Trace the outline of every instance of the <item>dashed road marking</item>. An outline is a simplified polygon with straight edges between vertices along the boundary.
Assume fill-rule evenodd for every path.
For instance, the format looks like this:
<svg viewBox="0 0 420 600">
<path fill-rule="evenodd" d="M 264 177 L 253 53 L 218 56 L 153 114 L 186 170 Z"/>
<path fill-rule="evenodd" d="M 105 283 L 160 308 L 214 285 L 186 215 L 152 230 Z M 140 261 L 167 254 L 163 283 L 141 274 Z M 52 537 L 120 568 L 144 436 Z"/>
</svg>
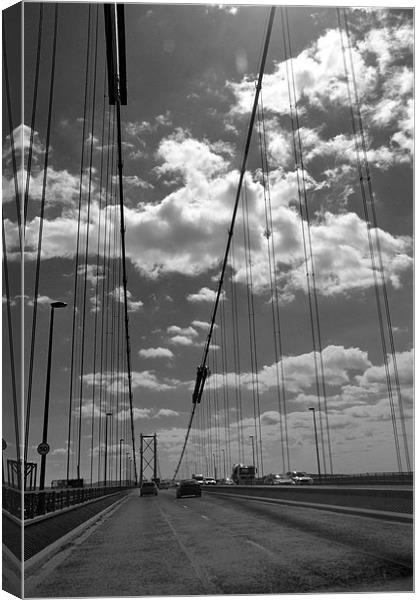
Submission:
<svg viewBox="0 0 420 600">
<path fill-rule="evenodd" d="M 276 558 L 276 555 L 268 549 L 254 541 L 250 540 L 246 540 L 247 543 L 263 551 L 267 554 L 273 558 Z"/>
<path fill-rule="evenodd" d="M 220 594 L 221 592 L 216 583 L 213 581 L 203 565 L 197 559 L 194 552 L 190 551 L 180 538 L 180 537 L 172 524 L 169 517 L 160 505 L 158 506 L 162 516 L 171 530 L 174 537 L 183 552 L 190 562 L 191 565 L 198 578 L 202 583 L 207 594 L 213 595 Z"/>
</svg>

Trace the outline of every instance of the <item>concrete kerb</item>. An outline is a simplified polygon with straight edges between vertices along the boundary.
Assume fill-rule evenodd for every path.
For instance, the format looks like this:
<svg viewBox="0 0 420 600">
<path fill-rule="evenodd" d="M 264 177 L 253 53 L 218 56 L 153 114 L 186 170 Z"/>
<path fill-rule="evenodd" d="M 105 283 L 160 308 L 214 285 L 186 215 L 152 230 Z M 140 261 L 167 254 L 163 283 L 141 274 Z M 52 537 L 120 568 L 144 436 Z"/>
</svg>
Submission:
<svg viewBox="0 0 420 600">
<path fill-rule="evenodd" d="M 370 509 L 327 504 L 304 502 L 305 501 L 288 500 L 271 498 L 252 495 L 239 495 L 213 491 L 215 494 L 236 499 L 243 499 L 274 504 L 282 504 L 294 506 L 299 506 L 332 512 L 340 513 L 368 518 L 372 518 L 404 523 L 413 524 L 413 514 L 400 513 Z"/>
<path fill-rule="evenodd" d="M 100 511 L 73 529 L 56 540 L 24 562 L 24 568 L 25 572 L 32 569 L 37 565 L 39 561 L 44 560 L 52 553 L 88 528 L 92 526 L 100 518 L 109 512 L 115 510 L 124 502 L 129 498 L 129 494 L 124 497 L 117 499 L 114 503 Z"/>
</svg>

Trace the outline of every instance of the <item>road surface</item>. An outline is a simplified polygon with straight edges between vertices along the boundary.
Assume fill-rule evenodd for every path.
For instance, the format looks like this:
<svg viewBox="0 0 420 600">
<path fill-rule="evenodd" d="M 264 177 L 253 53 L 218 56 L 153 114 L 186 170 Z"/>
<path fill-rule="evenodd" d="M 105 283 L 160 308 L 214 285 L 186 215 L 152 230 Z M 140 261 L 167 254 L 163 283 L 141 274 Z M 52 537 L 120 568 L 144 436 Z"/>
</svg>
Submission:
<svg viewBox="0 0 420 600">
<path fill-rule="evenodd" d="M 413 543 L 411 525 L 285 505 L 276 505 L 203 493 L 201 498 L 175 499 L 175 489 L 160 490 L 158 497 L 140 497 L 137 490 L 86 530 L 82 535 L 67 542 L 48 560 L 27 570 L 25 597 L 148 596 L 292 593 L 361 591 L 409 591 L 413 589 L 412 575 Z"/>
</svg>

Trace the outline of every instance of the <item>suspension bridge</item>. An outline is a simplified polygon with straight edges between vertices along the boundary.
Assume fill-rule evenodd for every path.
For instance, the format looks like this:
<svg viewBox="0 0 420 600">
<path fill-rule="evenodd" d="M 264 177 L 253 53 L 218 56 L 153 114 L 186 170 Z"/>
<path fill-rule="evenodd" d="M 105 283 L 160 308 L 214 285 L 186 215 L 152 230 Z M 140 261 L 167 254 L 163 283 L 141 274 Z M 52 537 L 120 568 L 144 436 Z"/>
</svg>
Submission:
<svg viewBox="0 0 420 600">
<path fill-rule="evenodd" d="M 158 97 L 171 67 L 184 83 L 189 79 L 176 62 L 179 52 L 187 71 L 193 69 L 174 33 L 162 38 L 162 47 L 143 49 L 148 76 L 138 63 L 136 26 L 147 36 L 149 20 L 156 18 L 160 28 L 181 27 L 176 8 L 112 4 L 39 4 L 25 6 L 25 41 L 21 55 L 21 5 L 3 11 L 3 527 L 5 587 L 14 594 L 46 596 L 207 594 L 412 590 L 412 361 L 409 343 L 399 332 L 410 329 L 410 302 L 399 296 L 410 281 L 409 237 L 401 222 L 391 234 L 392 222 L 374 188 L 386 168 L 410 169 L 406 144 L 394 133 L 393 157 L 374 146 L 386 108 L 381 103 L 365 122 L 367 83 L 379 80 L 367 57 L 364 65 L 357 12 L 339 8 L 326 11 L 323 43 L 304 51 L 296 39 L 302 17 L 298 9 L 259 7 L 242 26 L 253 33 L 248 51 L 236 51 L 236 82 L 224 82 L 216 98 L 237 98 L 224 117 L 223 132 L 235 138 L 209 140 L 190 119 L 182 128 Z M 193 103 L 218 79 L 216 66 L 200 70 L 188 95 L 174 78 L 172 92 Z M 214 479 L 214 485 L 202 485 L 203 498 L 175 498 L 175 485 L 198 474 Z M 328 111 L 303 60 L 320 70 L 328 38 Z M 211 27 L 239 16 L 227 7 L 188 7 Z M 143 481 L 155 481 L 157 497 L 139 497 Z M 376 68 L 393 75 L 391 58 L 384 56 Z M 310 472 L 306 485 L 292 478 L 296 469 Z M 284 474 L 288 485 L 271 486 L 274 474 Z M 21 57 L 24 65 L 24 102 L 21 108 Z M 407 15 L 391 15 L 389 31 Z M 161 130 L 172 130 L 155 146 L 153 140 Z M 410 106 L 409 85 L 400 100 Z M 411 46 L 401 34 L 401 53 Z M 374 13 L 372 31 L 381 32 Z"/>
</svg>

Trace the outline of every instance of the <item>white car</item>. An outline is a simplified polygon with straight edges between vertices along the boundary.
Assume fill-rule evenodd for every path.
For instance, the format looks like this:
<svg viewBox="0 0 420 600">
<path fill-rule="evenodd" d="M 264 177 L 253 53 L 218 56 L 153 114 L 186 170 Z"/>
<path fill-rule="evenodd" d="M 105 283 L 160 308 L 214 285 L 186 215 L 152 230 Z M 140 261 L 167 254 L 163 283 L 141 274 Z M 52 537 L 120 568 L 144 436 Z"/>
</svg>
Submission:
<svg viewBox="0 0 420 600">
<path fill-rule="evenodd" d="M 216 480 L 212 477 L 205 477 L 204 480 L 204 485 L 216 485 Z"/>
<path fill-rule="evenodd" d="M 296 485 L 312 485 L 314 482 L 312 478 L 306 472 L 298 471 L 292 471 L 287 473 L 288 476 L 294 481 Z"/>
<path fill-rule="evenodd" d="M 270 474 L 264 478 L 264 484 L 267 485 L 295 485 L 295 481 L 292 478 L 292 477 L 286 474 Z"/>
</svg>

